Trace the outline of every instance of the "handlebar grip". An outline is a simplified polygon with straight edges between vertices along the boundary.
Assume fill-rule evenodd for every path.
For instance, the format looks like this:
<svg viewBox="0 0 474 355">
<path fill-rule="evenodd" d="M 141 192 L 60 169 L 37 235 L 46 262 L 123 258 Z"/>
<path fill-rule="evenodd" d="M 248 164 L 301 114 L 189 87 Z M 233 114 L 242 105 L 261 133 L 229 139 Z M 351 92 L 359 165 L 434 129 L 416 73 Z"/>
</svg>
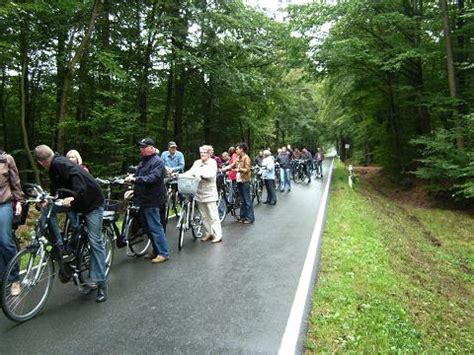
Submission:
<svg viewBox="0 0 474 355">
<path fill-rule="evenodd" d="M 105 180 L 98 177 L 96 177 L 95 180 L 99 183 L 105 185 L 109 185 L 110 183 L 110 181 L 109 180 Z"/>
</svg>

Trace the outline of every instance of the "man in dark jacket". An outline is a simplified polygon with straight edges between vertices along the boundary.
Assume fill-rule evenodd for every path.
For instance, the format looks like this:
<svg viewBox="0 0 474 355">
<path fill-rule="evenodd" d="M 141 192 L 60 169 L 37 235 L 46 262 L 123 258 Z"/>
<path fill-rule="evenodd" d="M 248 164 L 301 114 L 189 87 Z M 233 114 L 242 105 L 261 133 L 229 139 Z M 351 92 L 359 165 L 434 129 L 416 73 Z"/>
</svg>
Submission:
<svg viewBox="0 0 474 355">
<path fill-rule="evenodd" d="M 163 208 L 167 193 L 164 182 L 165 172 L 165 165 L 162 159 L 156 153 L 154 140 L 150 138 L 144 138 L 138 142 L 140 153 L 142 160 L 138 166 L 135 175 L 127 178 L 126 180 L 134 183 L 134 197 L 136 202 L 140 209 L 142 223 L 152 244 L 153 249 L 152 260 L 153 263 L 161 263 L 169 260 L 169 251 L 166 238 L 163 227 L 160 221 L 160 207 Z"/>
<path fill-rule="evenodd" d="M 76 212 L 82 213 L 87 223 L 89 244 L 91 249 L 90 276 L 92 281 L 97 284 L 98 290 L 96 302 L 104 302 L 107 298 L 106 263 L 106 258 L 105 245 L 102 233 L 102 228 L 104 204 L 104 197 L 99 185 L 92 176 L 78 165 L 72 162 L 65 157 L 53 152 L 49 146 L 41 145 L 35 148 L 35 155 L 36 159 L 44 168 L 48 169 L 51 183 L 51 193 L 55 195 L 58 189 L 67 189 L 71 191 L 73 197 L 65 197 L 63 206 L 71 209 Z M 56 239 L 60 240 L 59 228 L 56 223 L 53 229 Z M 92 290 L 90 284 L 87 289 Z"/>
<path fill-rule="evenodd" d="M 284 191 L 286 186 L 288 186 L 288 192 L 292 191 L 291 190 L 290 174 L 291 160 L 291 154 L 292 153 L 288 152 L 287 147 L 283 146 L 280 153 L 277 158 L 277 162 L 280 164 L 280 175 L 281 173 L 280 182 L 280 191 L 282 192 Z"/>
</svg>

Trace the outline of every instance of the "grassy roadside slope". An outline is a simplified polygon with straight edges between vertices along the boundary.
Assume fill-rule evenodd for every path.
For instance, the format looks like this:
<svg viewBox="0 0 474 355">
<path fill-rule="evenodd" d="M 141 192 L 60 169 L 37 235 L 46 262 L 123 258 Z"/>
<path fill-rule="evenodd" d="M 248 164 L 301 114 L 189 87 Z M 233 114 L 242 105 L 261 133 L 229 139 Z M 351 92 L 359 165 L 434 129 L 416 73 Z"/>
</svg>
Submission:
<svg viewBox="0 0 474 355">
<path fill-rule="evenodd" d="M 373 184 L 360 180 L 353 191 L 347 185 L 347 174 L 341 164 L 336 164 L 327 224 L 323 241 L 321 267 L 318 284 L 314 292 L 310 326 L 305 344 L 307 353 L 348 351 L 361 352 L 387 352 L 474 353 L 473 300 L 474 267 L 473 248 L 474 219 L 469 215 L 451 211 L 415 207 L 396 202 L 373 188 Z"/>
</svg>

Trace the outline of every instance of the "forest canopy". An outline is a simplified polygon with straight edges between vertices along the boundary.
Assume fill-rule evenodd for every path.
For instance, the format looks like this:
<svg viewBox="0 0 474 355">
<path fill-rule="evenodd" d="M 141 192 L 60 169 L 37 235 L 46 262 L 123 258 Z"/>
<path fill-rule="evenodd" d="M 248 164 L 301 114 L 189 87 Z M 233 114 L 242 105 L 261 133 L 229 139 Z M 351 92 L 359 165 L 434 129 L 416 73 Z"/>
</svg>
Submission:
<svg viewBox="0 0 474 355">
<path fill-rule="evenodd" d="M 288 144 L 314 149 L 319 146 L 337 146 L 340 154 L 362 164 L 379 164 L 402 180 L 415 175 L 428 180 L 433 191 L 460 199 L 474 199 L 474 177 L 473 50 L 474 12 L 471 0 L 367 0 L 321 1 L 290 7 L 283 22 L 238 0 L 61 0 L 0 1 L 0 13 L 0 128 L 0 146 L 15 156 L 24 179 L 39 179 L 39 172 L 30 152 L 37 144 L 48 144 L 61 153 L 77 148 L 96 176 L 107 176 L 122 173 L 129 164 L 137 161 L 136 140 L 146 136 L 154 138 L 162 151 L 169 140 L 175 140 L 190 161 L 196 157 L 199 144 L 212 144 L 219 153 L 241 140 L 247 142 L 253 151 L 265 147 L 275 148 Z"/>
</svg>

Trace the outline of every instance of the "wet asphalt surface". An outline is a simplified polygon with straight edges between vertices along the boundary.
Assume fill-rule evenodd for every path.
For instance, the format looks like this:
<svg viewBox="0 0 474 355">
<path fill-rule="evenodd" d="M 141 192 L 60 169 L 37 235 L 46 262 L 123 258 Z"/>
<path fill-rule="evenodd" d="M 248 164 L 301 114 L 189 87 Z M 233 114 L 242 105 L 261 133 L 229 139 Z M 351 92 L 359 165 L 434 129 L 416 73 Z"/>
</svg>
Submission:
<svg viewBox="0 0 474 355">
<path fill-rule="evenodd" d="M 291 193 L 279 193 L 277 206 L 259 205 L 255 207 L 256 222 L 252 225 L 238 224 L 229 214 L 223 224 L 224 241 L 216 245 L 193 240 L 190 230 L 186 235 L 183 250 L 179 252 L 177 246 L 177 231 L 174 219 L 169 222 L 167 237 L 172 256 L 168 262 L 156 265 L 141 258 L 127 258 L 124 249 L 115 249 L 114 263 L 109 279 L 109 300 L 102 304 L 94 303 L 95 293 L 87 296 L 80 295 L 72 283 L 62 284 L 55 278 L 47 305 L 39 315 L 30 321 L 20 324 L 10 321 L 0 311 L 0 353 L 85 354 L 113 353 L 122 354 L 142 353 L 181 354 L 243 354 L 256 353 L 277 354 L 289 315 L 315 222 L 326 178 L 322 181 L 313 179 L 312 184 L 293 184 Z M 326 172 L 329 165 L 327 160 L 324 166 Z"/>
</svg>

